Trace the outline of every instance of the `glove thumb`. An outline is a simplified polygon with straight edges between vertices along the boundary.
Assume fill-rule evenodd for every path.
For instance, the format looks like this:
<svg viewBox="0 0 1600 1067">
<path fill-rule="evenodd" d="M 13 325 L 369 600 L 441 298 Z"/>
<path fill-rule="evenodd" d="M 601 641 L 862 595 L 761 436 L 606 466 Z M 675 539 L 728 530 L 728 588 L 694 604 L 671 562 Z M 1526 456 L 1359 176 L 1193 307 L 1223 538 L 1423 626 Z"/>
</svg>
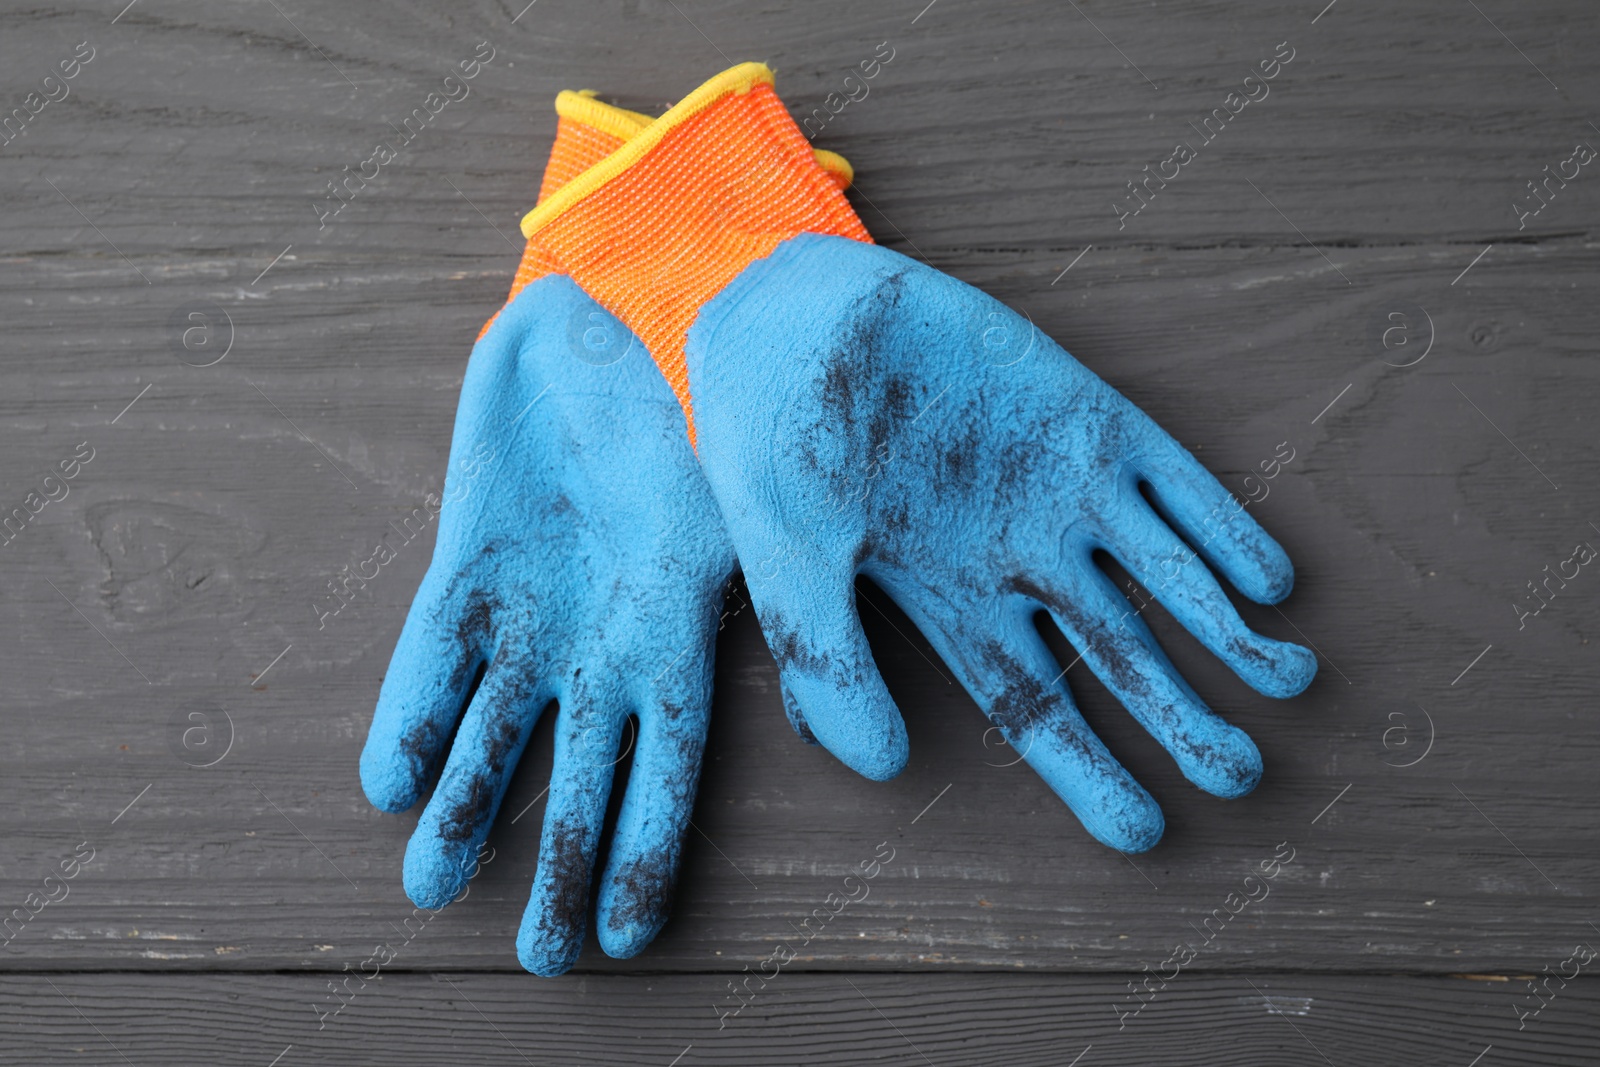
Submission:
<svg viewBox="0 0 1600 1067">
<path fill-rule="evenodd" d="M 886 780 L 900 773 L 909 758 L 909 747 L 905 724 L 879 673 L 857 614 L 852 575 L 834 573 L 816 581 L 825 571 L 792 566 L 767 581 L 747 574 L 747 580 L 767 643 L 777 663 L 788 717 L 804 739 L 807 733 L 853 770 L 873 780 Z"/>
</svg>

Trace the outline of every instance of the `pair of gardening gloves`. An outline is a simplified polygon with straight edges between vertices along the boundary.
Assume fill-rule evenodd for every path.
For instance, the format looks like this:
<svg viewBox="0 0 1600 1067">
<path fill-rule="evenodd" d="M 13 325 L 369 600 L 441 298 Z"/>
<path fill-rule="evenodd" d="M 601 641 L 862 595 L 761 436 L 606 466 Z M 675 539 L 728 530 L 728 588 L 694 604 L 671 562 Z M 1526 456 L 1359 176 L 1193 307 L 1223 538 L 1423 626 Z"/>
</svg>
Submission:
<svg viewBox="0 0 1600 1067">
<path fill-rule="evenodd" d="M 1253 741 L 1211 711 L 1177 672 L 1137 613 L 1091 556 L 1108 552 L 1202 643 L 1263 695 L 1296 695 L 1316 673 L 1311 652 L 1252 632 L 1231 606 L 1212 570 L 1254 602 L 1275 603 L 1291 592 L 1288 557 L 1197 460 L 1138 409 L 1002 303 L 925 265 L 875 245 L 845 198 L 849 164 L 813 149 L 778 99 L 767 67 L 746 63 L 716 76 L 657 120 L 567 92 L 557 98 L 558 132 L 510 299 L 479 335 L 462 386 L 435 553 L 391 660 L 359 767 L 367 797 L 383 811 L 403 812 L 433 789 L 404 857 L 404 888 L 418 906 L 437 909 L 462 892 L 541 710 L 556 703 L 555 750 L 535 880 L 516 944 L 522 966 L 541 976 L 566 972 L 582 950 L 613 775 L 632 741 L 633 763 L 594 899 L 599 945 L 618 959 L 638 954 L 666 922 L 708 733 L 715 643 L 725 589 L 741 567 L 796 730 L 872 780 L 893 778 L 908 762 L 907 729 L 876 668 L 857 613 L 855 576 L 870 577 L 920 629 L 988 717 L 1098 841 L 1128 853 L 1151 848 L 1164 830 L 1161 810 L 1084 723 L 1033 620 L 1045 610 L 1094 673 L 1204 791 L 1223 798 L 1249 793 L 1263 770 Z"/>
</svg>

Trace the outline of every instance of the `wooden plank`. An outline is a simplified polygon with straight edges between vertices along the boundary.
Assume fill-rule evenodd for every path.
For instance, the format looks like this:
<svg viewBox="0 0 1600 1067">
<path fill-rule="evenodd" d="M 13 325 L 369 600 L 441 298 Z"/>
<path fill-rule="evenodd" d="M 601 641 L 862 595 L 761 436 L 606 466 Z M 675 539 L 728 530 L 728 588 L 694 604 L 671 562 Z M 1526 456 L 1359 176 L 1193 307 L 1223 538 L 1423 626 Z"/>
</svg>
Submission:
<svg viewBox="0 0 1600 1067">
<path fill-rule="evenodd" d="M 504 4 L 479 1 L 441 12 L 368 6 L 295 20 L 326 58 L 271 8 L 224 9 L 180 0 L 155 13 L 137 6 L 111 28 L 97 6 L 67 5 L 51 20 L 17 12 L 0 51 L 12 69 L 45 71 L 87 34 L 101 48 L 60 105 L 49 105 L 0 156 L 29 211 L 9 212 L 0 229 L 14 251 L 85 250 L 122 272 L 127 266 L 40 177 L 52 177 L 113 243 L 175 289 L 251 280 L 287 243 L 298 243 L 269 293 L 283 293 L 313 248 L 340 257 L 348 286 L 380 264 L 461 256 L 460 265 L 514 254 L 472 205 L 508 235 L 530 198 L 553 124 L 548 102 L 560 88 L 592 84 L 639 108 L 659 109 L 731 59 L 769 59 L 793 110 L 810 115 L 882 41 L 895 51 L 858 103 L 845 105 L 816 136 L 856 161 L 866 195 L 891 218 L 868 217 L 889 242 L 939 251 L 941 263 L 969 248 L 1031 249 L 1051 275 L 1084 245 L 1309 247 L 1465 242 L 1473 253 L 1490 239 L 1570 237 L 1587 231 L 1595 197 L 1580 177 L 1521 231 L 1511 202 L 1591 131 L 1576 101 L 1594 95 L 1600 75 L 1586 59 L 1586 8 L 1559 2 L 1486 20 L 1469 7 L 1335 8 L 1313 25 L 1303 3 L 1185 5 L 1151 21 L 1142 10 L 1088 7 L 1085 16 L 1037 1 L 997 7 L 940 3 L 912 24 L 920 4 L 861 6 L 832 0 L 793 10 L 701 1 L 682 10 L 651 0 L 532 10 L 513 26 Z M 318 203 L 330 178 L 359 163 L 480 40 L 496 50 L 466 100 L 448 106 L 346 210 L 319 230 Z M 1185 137 L 1196 142 L 1196 160 L 1121 228 L 1113 202 Z M 1195 129 L 1284 41 L 1296 56 L 1209 144 Z M 1162 88 L 1157 92 L 1117 53 L 1119 48 Z"/>
<path fill-rule="evenodd" d="M 1585 1064 L 1593 1063 L 1597 996 L 1592 979 L 1568 983 L 1519 1032 L 1516 1008 L 1534 1002 L 1520 981 L 1290 974 L 1186 975 L 1118 1030 L 1127 976 L 779 975 L 737 1016 L 720 1018 L 725 981 L 708 976 L 673 980 L 618 976 L 540 980 L 525 976 L 398 972 L 356 985 L 337 1016 L 325 975 L 29 975 L 0 979 L 0 1014 L 9 1020 L 0 1065 L 62 1062 L 292 1066 L 327 1063 L 437 1064 L 628 1063 L 660 1065 L 878 1063 L 1107 1067 L 1155 1063 L 1238 1065 Z"/>
</svg>

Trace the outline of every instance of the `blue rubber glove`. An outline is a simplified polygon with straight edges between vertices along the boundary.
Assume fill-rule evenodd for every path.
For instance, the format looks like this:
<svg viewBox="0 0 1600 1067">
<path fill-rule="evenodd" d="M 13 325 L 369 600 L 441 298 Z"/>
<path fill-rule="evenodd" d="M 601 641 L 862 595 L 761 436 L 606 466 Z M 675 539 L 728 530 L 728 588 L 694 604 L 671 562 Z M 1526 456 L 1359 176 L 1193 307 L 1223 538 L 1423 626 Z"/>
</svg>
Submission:
<svg viewBox="0 0 1600 1067">
<path fill-rule="evenodd" d="M 664 924 L 692 808 L 708 726 L 714 648 L 723 589 L 735 569 L 734 555 L 687 440 L 682 413 L 642 344 L 566 277 L 551 274 L 527 286 L 501 311 L 473 350 L 462 388 L 434 557 L 409 613 L 386 677 L 359 768 L 371 803 L 390 813 L 407 810 L 438 780 L 406 851 L 403 884 L 417 906 L 440 908 L 461 892 L 537 719 L 548 703 L 558 701 L 554 762 L 534 885 L 517 940 L 518 958 L 534 974 L 557 975 L 572 966 L 583 944 L 592 874 L 615 765 L 625 752 L 630 714 L 638 719 L 632 771 L 599 887 L 596 915 L 600 945 L 612 957 L 632 957 Z"/>
<path fill-rule="evenodd" d="M 885 590 L 923 632 L 985 712 L 1099 841 L 1128 852 L 1152 847 L 1164 828 L 1159 807 L 1084 723 L 1032 619 L 1047 610 L 1087 665 L 1202 789 L 1225 798 L 1248 793 L 1263 772 L 1256 745 L 1204 705 L 1092 557 L 1104 549 L 1156 595 L 1178 621 L 1260 693 L 1284 697 L 1300 692 L 1316 673 L 1312 652 L 1253 633 L 1239 618 L 1206 565 L 1217 568 L 1246 597 L 1269 604 L 1289 595 L 1293 573 L 1286 555 L 1209 473 L 1150 419 L 1018 315 L 979 291 L 870 241 L 840 192 L 829 196 L 804 138 L 772 90 L 770 70 L 748 63 L 710 80 L 610 157 L 572 181 L 523 220 L 566 271 L 645 340 L 681 402 L 788 694 L 816 739 L 858 772 L 879 780 L 898 774 L 909 758 L 905 726 L 876 668 L 856 611 L 854 577 L 863 573 Z"/>
<path fill-rule="evenodd" d="M 702 310 L 685 347 L 702 463 L 741 558 L 754 604 L 783 677 L 815 737 L 854 769 L 877 779 L 898 773 L 908 756 L 905 726 L 876 670 L 854 606 L 854 577 L 866 574 L 906 612 L 1005 736 L 1102 842 L 1125 851 L 1145 850 L 1159 839 L 1164 821 L 1155 802 L 1114 759 L 1082 719 L 1032 619 L 1047 612 L 1091 670 L 1171 755 L 1191 782 L 1218 797 L 1239 797 L 1256 786 L 1263 764 L 1252 740 L 1209 710 L 1163 653 L 1143 620 L 1091 557 L 1108 552 L 1188 630 L 1257 692 L 1281 698 L 1300 693 L 1316 673 L 1312 652 L 1253 633 L 1239 618 L 1206 563 L 1253 601 L 1275 604 L 1292 590 L 1292 567 L 1284 552 L 1192 456 L 1137 408 L 1018 315 L 977 290 L 888 249 L 834 236 L 801 235 L 750 266 Z"/>
</svg>

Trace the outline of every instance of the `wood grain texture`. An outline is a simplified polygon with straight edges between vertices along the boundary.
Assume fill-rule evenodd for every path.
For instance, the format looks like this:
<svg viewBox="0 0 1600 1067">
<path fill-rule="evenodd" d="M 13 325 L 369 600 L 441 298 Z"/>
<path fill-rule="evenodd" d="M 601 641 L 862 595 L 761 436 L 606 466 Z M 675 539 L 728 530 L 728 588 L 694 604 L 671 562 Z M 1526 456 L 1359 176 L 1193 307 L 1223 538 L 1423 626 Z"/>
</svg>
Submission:
<svg viewBox="0 0 1600 1067">
<path fill-rule="evenodd" d="M 587 976 L 532 983 L 512 976 L 439 972 L 386 974 L 352 997 L 345 1011 L 317 1029 L 330 1000 L 325 975 L 146 976 L 136 987 L 113 975 L 43 974 L 0 979 L 0 1016 L 29 1022 L 6 1036 L 0 1064 L 63 1062 L 261 1067 L 281 1055 L 280 1064 L 637 1064 L 688 1067 L 704 1064 L 913 1064 L 1027 1067 L 1113 1067 L 1168 1062 L 1214 1067 L 1362 1065 L 1366 1067 L 1464 1067 L 1471 1063 L 1591 1064 L 1597 995 L 1592 981 L 1572 984 L 1517 1031 L 1520 982 L 1437 977 L 1350 977 L 1304 974 L 1188 975 L 1121 1029 L 1115 1009 L 1126 976 L 868 975 L 782 975 L 738 1017 L 718 1020 L 724 981 L 714 977 Z"/>
<path fill-rule="evenodd" d="M 1008 1012 L 1057 994 L 1056 1011 L 1168 956 L 1281 841 L 1296 851 L 1268 900 L 1241 916 L 1194 964 L 1196 998 L 1163 1044 L 1230 1062 L 1228 1044 L 1182 1039 L 1244 1011 L 1234 979 L 1290 970 L 1381 1026 L 1336 1025 L 1355 1062 L 1467 1062 L 1476 1051 L 1382 1052 L 1411 1018 L 1472 1020 L 1492 987 L 1436 977 L 1457 972 L 1535 973 L 1599 934 L 1600 841 L 1594 795 L 1600 578 L 1585 571 L 1520 630 L 1512 603 L 1598 529 L 1595 222 L 1600 178 L 1584 170 L 1520 231 L 1512 200 L 1594 131 L 1596 18 L 1587 5 L 1111 4 L 748 4 L 693 2 L 238 5 L 143 0 L 123 13 L 80 2 L 0 14 L 5 109 L 85 39 L 96 58 L 0 152 L 0 514 L 85 441 L 95 452 L 70 489 L 0 550 L 0 672 L 7 714 L 0 777 L 12 814 L 0 838 L 0 915 L 17 906 L 83 841 L 95 859 L 5 945 L 6 1019 L 31 1035 L 17 1063 L 69 1042 L 72 1012 L 37 1003 L 46 974 L 126 1017 L 140 1056 L 159 1059 L 147 997 L 172 996 L 193 1023 L 277 1037 L 272 1014 L 326 979 L 265 973 L 339 971 L 411 914 L 398 875 L 412 816 L 381 816 L 362 799 L 354 765 L 391 647 L 433 545 L 427 529 L 339 616 L 317 626 L 324 584 L 440 486 L 464 358 L 476 329 L 504 296 L 561 88 L 593 86 L 625 106 L 658 110 L 728 62 L 765 58 L 796 114 L 810 113 L 884 40 L 895 58 L 816 138 L 857 165 L 857 207 L 877 239 L 1005 299 L 1130 396 L 1234 488 L 1284 441 L 1296 455 L 1255 511 L 1297 562 L 1298 587 L 1281 612 L 1240 604 L 1263 633 L 1314 642 L 1324 665 L 1309 693 L 1284 703 L 1252 694 L 1153 607 L 1147 616 L 1187 678 L 1263 748 L 1268 776 L 1250 798 L 1225 804 L 1197 793 L 1080 666 L 1067 675 L 1088 719 L 1167 811 L 1166 841 L 1132 860 L 1097 847 L 988 726 L 910 624 L 870 588 L 869 637 L 912 730 L 912 766 L 893 783 L 866 783 L 795 739 L 781 716 L 773 667 L 747 610 L 723 634 L 710 753 L 673 922 L 646 954 L 623 965 L 589 950 L 579 968 L 624 1005 L 643 982 L 666 998 L 650 1025 L 769 954 L 881 840 L 898 851 L 872 892 L 807 945 L 794 970 L 917 972 L 856 979 L 914 1001 L 952 1062 L 1067 1062 L 1077 1043 L 961 1044 L 960 988 L 989 989 Z M 569 995 L 511 972 L 549 770 L 547 722 L 517 777 L 474 891 L 407 947 L 407 970 L 459 969 L 504 1013 Z M 496 57 L 369 188 L 320 231 L 314 203 L 482 40 Z M 1296 53 L 1271 86 L 1120 230 L 1114 201 L 1285 40 Z M 824 975 L 794 975 L 818 1000 L 782 1025 L 841 1062 L 902 1055 L 864 1014 L 830 1020 Z M 397 1062 L 437 1054 L 436 983 L 422 975 L 367 1034 Z M 1280 1019 L 1240 1039 L 1261 1062 L 1314 1062 Z M 201 769 L 175 747 L 192 711 L 210 715 L 221 760 Z M 1596 1022 L 1575 1010 L 1526 1047 L 1557 1063 Z M 1429 355 L 1413 366 L 1372 344 L 1398 310 Z M 178 344 L 186 312 L 207 305 L 216 365 Z M 1401 971 L 1421 1008 L 1386 1014 L 1371 975 Z M 566 1052 L 625 1037 L 575 1023 Z M 215 987 L 265 1009 L 225 1007 L 200 995 Z M 823 1033 L 877 1034 L 858 1050 Z M 210 1056 L 199 1035 L 173 1055 Z"/>
</svg>

